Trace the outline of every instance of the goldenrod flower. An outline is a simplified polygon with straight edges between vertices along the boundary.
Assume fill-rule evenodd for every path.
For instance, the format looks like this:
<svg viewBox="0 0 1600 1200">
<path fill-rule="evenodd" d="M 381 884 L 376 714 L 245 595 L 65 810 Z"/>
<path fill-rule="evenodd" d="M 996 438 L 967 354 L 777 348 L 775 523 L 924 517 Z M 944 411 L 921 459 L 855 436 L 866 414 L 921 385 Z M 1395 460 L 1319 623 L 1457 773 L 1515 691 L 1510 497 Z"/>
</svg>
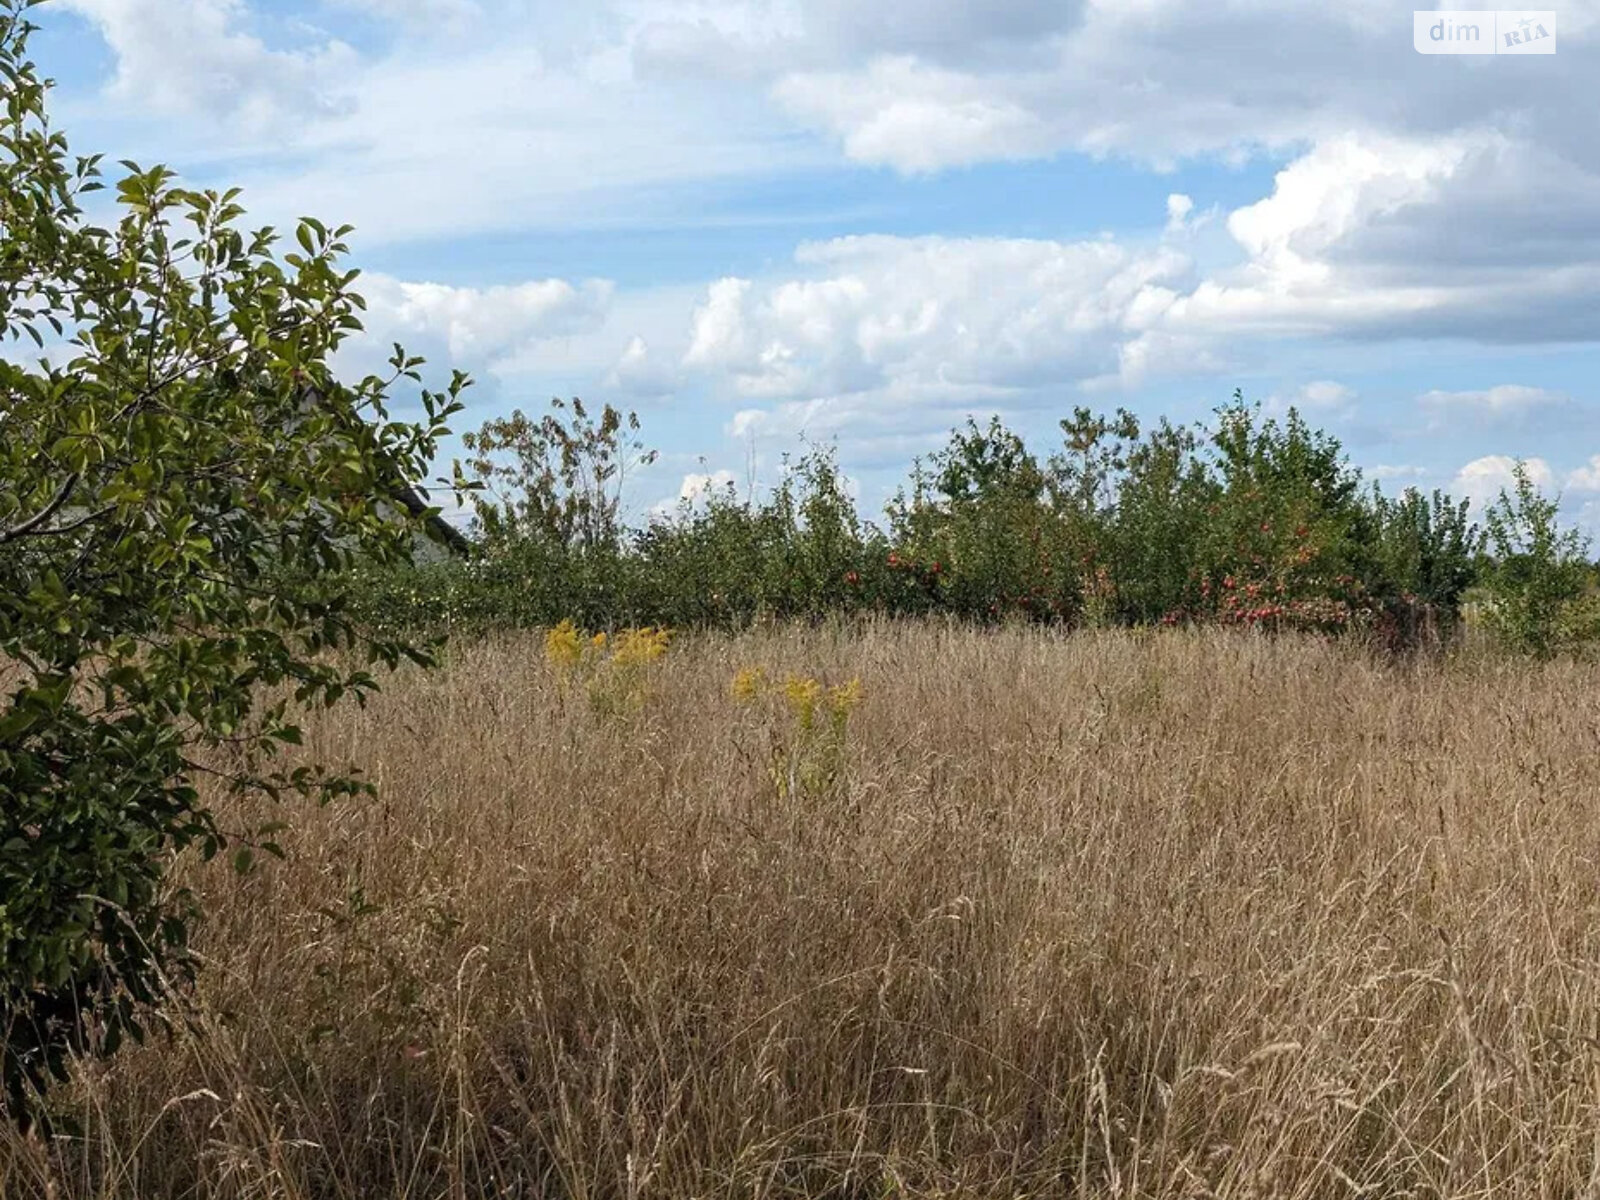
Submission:
<svg viewBox="0 0 1600 1200">
<path fill-rule="evenodd" d="M 666 628 L 644 627 L 624 631 L 615 639 L 611 653 L 611 661 L 618 666 L 629 667 L 647 664 L 658 660 L 666 654 L 671 633 Z"/>
<path fill-rule="evenodd" d="M 798 717 L 802 728 L 809 729 L 813 723 L 817 706 L 823 695 L 823 687 L 817 680 L 808 677 L 790 676 L 785 685 L 785 692 L 788 702 Z"/>
<path fill-rule="evenodd" d="M 548 631 L 545 637 L 545 653 L 547 661 L 564 671 L 576 668 L 583 659 L 583 636 L 570 619 L 566 619 Z"/>
<path fill-rule="evenodd" d="M 733 697 L 742 702 L 748 702 L 754 700 L 766 689 L 767 679 L 764 669 L 760 667 L 746 667 L 737 672 L 731 686 Z"/>
</svg>

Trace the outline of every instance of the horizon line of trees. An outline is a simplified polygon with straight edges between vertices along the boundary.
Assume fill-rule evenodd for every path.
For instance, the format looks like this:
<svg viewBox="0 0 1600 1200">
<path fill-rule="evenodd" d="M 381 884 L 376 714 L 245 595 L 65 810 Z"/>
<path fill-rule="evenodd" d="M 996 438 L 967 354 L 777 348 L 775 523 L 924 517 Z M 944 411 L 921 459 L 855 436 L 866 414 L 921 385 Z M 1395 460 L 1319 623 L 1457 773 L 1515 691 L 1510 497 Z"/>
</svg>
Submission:
<svg viewBox="0 0 1600 1200">
<path fill-rule="evenodd" d="M 1401 646 L 1449 638 L 1471 593 L 1498 636 L 1513 648 L 1544 656 L 1589 641 L 1597 628 L 1594 569 L 1582 534 L 1559 526 L 1556 501 L 1541 495 L 1519 463 L 1511 488 L 1474 522 L 1467 500 L 1410 488 L 1395 498 L 1364 482 L 1333 435 L 1310 426 L 1296 410 L 1275 420 L 1236 391 L 1208 425 L 1145 424 L 1124 409 L 1108 416 L 1080 407 L 1060 422 L 1061 443 L 1042 458 L 997 417 L 955 428 L 943 450 L 917 462 L 877 523 L 860 516 L 831 448 L 814 448 L 792 462 L 770 495 L 740 497 L 731 483 L 635 527 L 622 518 L 622 486 L 630 471 L 653 462 L 636 414 L 557 399 L 539 420 L 517 412 L 465 435 L 462 474 L 472 482 L 474 552 L 465 560 L 362 576 L 356 602 L 380 626 L 465 630 L 545 626 L 570 618 L 591 626 L 737 627 L 761 619 L 814 618 L 830 614 L 949 615 L 977 621 L 1019 619 L 1092 627 L 1215 623 L 1317 631 L 1364 630 Z"/>
</svg>

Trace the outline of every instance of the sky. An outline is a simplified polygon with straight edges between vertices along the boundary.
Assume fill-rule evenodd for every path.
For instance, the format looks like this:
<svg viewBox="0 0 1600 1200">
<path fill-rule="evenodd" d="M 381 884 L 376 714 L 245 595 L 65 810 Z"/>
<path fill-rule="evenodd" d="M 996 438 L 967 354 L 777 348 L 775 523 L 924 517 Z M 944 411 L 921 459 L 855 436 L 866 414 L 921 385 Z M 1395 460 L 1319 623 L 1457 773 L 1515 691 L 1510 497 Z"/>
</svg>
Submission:
<svg viewBox="0 0 1600 1200">
<path fill-rule="evenodd" d="M 1275 414 L 1295 405 L 1387 489 L 1441 487 L 1482 504 L 1498 493 L 1519 457 L 1574 523 L 1600 530 L 1600 0 L 1560 8 L 1555 55 L 1418 55 L 1409 3 L 1275 0 L 52 0 L 37 9 L 33 56 L 58 84 L 51 111 L 77 151 L 170 165 L 192 186 L 242 186 L 251 227 L 310 215 L 356 226 L 351 253 L 369 304 L 367 338 L 340 362 L 361 374 L 396 340 L 427 359 L 434 382 L 460 367 L 476 380 L 457 431 L 561 395 L 636 410 L 660 460 L 628 482 L 628 509 L 639 517 L 729 479 L 741 492 L 776 482 L 785 456 L 832 445 L 868 516 L 965 417 L 998 414 L 1043 456 L 1060 444 L 1058 421 L 1080 405 L 1184 422 L 1205 419 L 1238 388 Z"/>
</svg>

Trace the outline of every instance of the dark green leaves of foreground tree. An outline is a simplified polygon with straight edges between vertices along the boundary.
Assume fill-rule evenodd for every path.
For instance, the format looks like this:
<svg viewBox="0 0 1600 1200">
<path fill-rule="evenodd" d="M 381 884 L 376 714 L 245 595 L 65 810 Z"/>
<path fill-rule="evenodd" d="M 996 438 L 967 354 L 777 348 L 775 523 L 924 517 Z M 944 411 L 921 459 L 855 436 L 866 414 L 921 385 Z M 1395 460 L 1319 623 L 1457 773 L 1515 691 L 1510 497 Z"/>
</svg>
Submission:
<svg viewBox="0 0 1600 1200">
<path fill-rule="evenodd" d="M 146 1006 L 191 970 L 185 947 L 193 902 L 165 877 L 175 854 L 192 847 L 211 857 L 228 842 L 202 797 L 230 790 L 327 797 L 364 790 L 358 779 L 275 762 L 273 748 L 300 740 L 293 712 L 367 694 L 376 684 L 368 669 L 427 656 L 407 643 L 366 639 L 350 619 L 338 580 L 351 565 L 408 561 L 420 524 L 406 482 L 424 472 L 465 379 L 458 375 L 444 394 L 422 393 L 423 420 L 408 424 L 387 418 L 385 392 L 420 365 L 397 349 L 391 374 L 344 387 L 331 376 L 328 357 L 360 325 L 340 231 L 306 219 L 280 260 L 271 231 L 241 232 L 234 195 L 179 190 L 166 170 L 126 166 L 109 229 L 93 226 L 79 205 L 101 185 L 95 159 L 73 159 L 44 114 L 48 87 L 25 57 L 25 0 L 0 0 L 0 72 L 5 103 L 0 139 L 0 316 L 7 361 L 0 365 L 0 1040 L 1 1103 L 24 1120 L 73 1053 L 108 1053 L 139 1027 Z M 270 834 L 257 829 L 232 840 L 241 867 Z"/>
</svg>

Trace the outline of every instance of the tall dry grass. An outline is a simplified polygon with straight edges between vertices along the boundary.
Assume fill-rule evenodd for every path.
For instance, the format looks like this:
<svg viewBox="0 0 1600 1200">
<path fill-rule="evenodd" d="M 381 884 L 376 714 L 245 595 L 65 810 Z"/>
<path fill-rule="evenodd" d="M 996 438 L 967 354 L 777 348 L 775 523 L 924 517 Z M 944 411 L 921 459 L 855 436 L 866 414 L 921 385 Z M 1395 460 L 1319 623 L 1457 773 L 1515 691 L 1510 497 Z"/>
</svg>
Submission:
<svg viewBox="0 0 1600 1200">
<path fill-rule="evenodd" d="M 0 1192 L 68 1197 L 1020 1197 L 1571 1197 L 1600 1195 L 1600 668 L 1473 661 L 1395 665 L 1318 642 L 1186 634 L 1055 637 L 925 628 L 770 633 L 681 644 L 656 668 L 644 707 L 605 717 L 558 683 L 532 639 L 466 648 L 442 674 L 404 676 L 369 710 L 335 712 L 308 732 L 309 753 L 367 764 L 383 799 L 294 813 L 288 859 L 237 879 L 222 866 L 190 868 L 212 913 L 199 942 L 208 962 L 185 1032 L 88 1070 L 63 1099 L 82 1129 L 45 1145 L 0 1140 Z M 838 785 L 786 793 L 773 785 L 772 753 L 790 735 L 781 710 L 736 704 L 728 680 L 748 664 L 863 682 Z"/>
</svg>

